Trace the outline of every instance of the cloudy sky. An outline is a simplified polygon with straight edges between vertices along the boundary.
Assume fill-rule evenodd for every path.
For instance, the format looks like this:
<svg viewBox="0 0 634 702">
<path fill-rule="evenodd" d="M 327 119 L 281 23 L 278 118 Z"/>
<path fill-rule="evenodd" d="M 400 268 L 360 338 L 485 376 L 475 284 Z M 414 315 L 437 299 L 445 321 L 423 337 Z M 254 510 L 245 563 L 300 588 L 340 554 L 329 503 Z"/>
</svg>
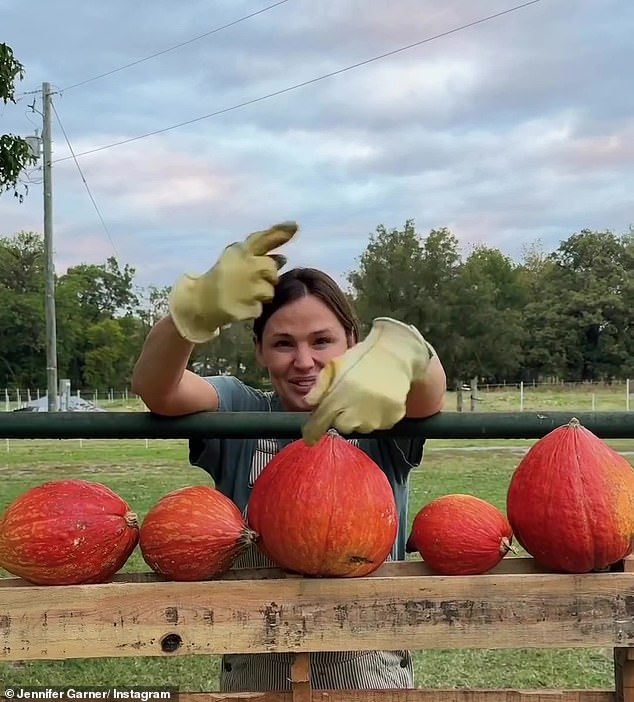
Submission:
<svg viewBox="0 0 634 702">
<path fill-rule="evenodd" d="M 340 280 L 355 266 L 377 224 L 398 228 L 412 218 L 421 234 L 445 225 L 457 236 L 466 255 L 475 243 L 496 247 L 518 261 L 525 246 L 538 242 L 549 251 L 582 227 L 625 232 L 634 221 L 634 3 L 629 0 L 541 0 L 485 21 L 478 21 L 519 6 L 520 0 L 340 0 L 318 3 L 307 0 L 226 0 L 81 2 L 32 0 L 27 11 L 19 0 L 0 0 L 0 40 L 10 45 L 27 72 L 17 92 L 38 91 L 45 80 L 54 88 L 53 165 L 55 263 L 58 274 L 77 262 L 103 263 L 111 254 L 136 268 L 138 285 L 170 285 L 182 271 L 203 272 L 228 243 L 281 220 L 294 219 L 302 226 L 299 237 L 287 249 L 290 264 L 322 267 Z M 33 169 L 27 176 L 32 182 L 23 205 L 6 193 L 0 197 L 0 235 L 8 236 L 21 229 L 43 231 L 41 170 Z M 0 109 L 0 133 L 41 134 L 41 96 L 38 92 Z M 92 202 L 64 137 L 64 130 L 104 223 Z"/>
</svg>

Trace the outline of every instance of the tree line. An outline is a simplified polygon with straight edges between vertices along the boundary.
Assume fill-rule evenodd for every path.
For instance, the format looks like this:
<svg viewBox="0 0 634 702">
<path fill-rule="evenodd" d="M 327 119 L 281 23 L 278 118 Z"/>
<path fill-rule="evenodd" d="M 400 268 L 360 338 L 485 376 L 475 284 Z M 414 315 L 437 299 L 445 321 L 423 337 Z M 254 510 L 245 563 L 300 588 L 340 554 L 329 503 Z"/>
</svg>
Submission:
<svg viewBox="0 0 634 702">
<path fill-rule="evenodd" d="M 389 229 L 379 224 L 346 280 L 347 292 L 356 307 L 365 332 L 376 316 L 391 316 L 416 326 L 436 348 L 446 369 L 450 386 L 473 376 L 490 383 L 559 379 L 565 381 L 606 381 L 634 377 L 634 230 L 623 234 L 586 230 L 573 234 L 554 251 L 546 252 L 537 243 L 527 247 L 518 263 L 499 250 L 479 244 L 463 257 L 456 237 L 446 228 L 434 229 L 421 236 L 410 219 L 402 229 Z M 166 312 L 169 287 L 139 287 L 135 281 L 135 269 L 110 257 L 102 264 L 80 264 L 55 277 L 58 376 L 70 379 L 74 389 L 125 388 L 149 328 Z M 46 352 L 44 238 L 36 232 L 20 232 L 0 240 L 0 385 L 9 388 L 46 387 Z M 201 374 L 233 373 L 250 384 L 266 388 L 267 378 L 255 361 L 250 322 L 226 328 L 216 341 L 196 347 L 189 366 Z"/>
</svg>

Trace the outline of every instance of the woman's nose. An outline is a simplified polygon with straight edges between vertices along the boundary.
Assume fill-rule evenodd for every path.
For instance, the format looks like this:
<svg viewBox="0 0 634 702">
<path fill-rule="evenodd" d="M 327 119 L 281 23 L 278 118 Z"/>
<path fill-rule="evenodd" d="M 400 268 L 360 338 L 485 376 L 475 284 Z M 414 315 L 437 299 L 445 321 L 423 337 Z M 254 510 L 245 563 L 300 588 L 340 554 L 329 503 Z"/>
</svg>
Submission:
<svg viewBox="0 0 634 702">
<path fill-rule="evenodd" d="M 296 348 L 294 363 L 296 367 L 301 368 L 312 368 L 314 364 L 314 360 L 312 350 L 309 345 L 298 345 Z"/>
</svg>

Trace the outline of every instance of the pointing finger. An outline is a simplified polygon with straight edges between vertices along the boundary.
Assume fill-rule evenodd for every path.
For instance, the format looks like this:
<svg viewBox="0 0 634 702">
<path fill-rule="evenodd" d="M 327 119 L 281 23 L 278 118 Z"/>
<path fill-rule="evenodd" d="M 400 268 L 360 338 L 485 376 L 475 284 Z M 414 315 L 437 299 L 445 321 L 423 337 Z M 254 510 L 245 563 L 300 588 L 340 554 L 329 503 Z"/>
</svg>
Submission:
<svg viewBox="0 0 634 702">
<path fill-rule="evenodd" d="M 315 445 L 323 435 L 325 435 L 332 425 L 334 419 L 332 410 L 330 410 L 326 402 L 318 407 L 310 416 L 306 423 L 302 427 L 302 436 L 305 442 L 310 446 Z"/>
<path fill-rule="evenodd" d="M 245 241 L 245 245 L 248 252 L 256 256 L 266 254 L 289 241 L 297 231 L 298 225 L 294 222 L 284 222 L 273 226 L 266 230 L 255 232 L 249 235 Z"/>
<path fill-rule="evenodd" d="M 333 359 L 322 368 L 318 375 L 315 383 L 304 399 L 306 403 L 312 406 L 318 405 L 324 396 L 328 392 L 336 374 L 336 365 Z"/>
</svg>

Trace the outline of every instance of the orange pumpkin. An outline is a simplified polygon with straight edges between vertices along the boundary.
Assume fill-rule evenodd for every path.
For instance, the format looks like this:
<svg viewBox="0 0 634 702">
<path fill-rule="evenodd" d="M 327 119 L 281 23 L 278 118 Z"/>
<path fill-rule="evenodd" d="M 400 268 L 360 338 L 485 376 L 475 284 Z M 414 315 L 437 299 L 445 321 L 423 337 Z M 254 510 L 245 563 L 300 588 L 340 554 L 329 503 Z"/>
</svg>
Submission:
<svg viewBox="0 0 634 702">
<path fill-rule="evenodd" d="M 418 551 L 422 558 L 435 572 L 445 575 L 465 575 L 482 574 L 497 565 L 512 548 L 512 530 L 506 516 L 493 505 L 480 498 L 465 494 L 449 494 L 435 499 L 420 510 L 414 518 L 410 535 L 406 546 L 408 552 Z"/>
<path fill-rule="evenodd" d="M 517 541 L 544 567 L 558 572 L 581 573 L 604 569 L 630 554 L 632 547 L 631 539 L 634 528 L 634 471 L 626 459 L 573 418 L 568 424 L 558 427 L 536 442 L 521 461 L 512 476 L 507 496 L 507 513 Z"/>
<path fill-rule="evenodd" d="M 144 560 L 154 571 L 173 581 L 197 581 L 213 579 L 228 571 L 237 557 L 258 537 L 248 528 L 242 514 L 234 502 L 213 487 L 207 486 L 191 486 L 176 490 L 164 496 L 150 509 L 141 526 L 139 545 Z"/>
<path fill-rule="evenodd" d="M 81 480 L 62 480 L 48 482 L 29 490 L 11 503 L 0 520 L 0 566 L 17 576 L 37 585 L 62 585 L 106 582 L 125 564 L 137 544 L 139 532 L 137 517 L 125 500 L 105 485 Z"/>
<path fill-rule="evenodd" d="M 367 575 L 382 565 L 392 549 L 398 530 L 398 516 L 392 488 L 385 474 L 367 454 L 331 430 L 315 446 L 309 447 L 302 439 L 287 445 L 271 460 L 255 482 L 248 504 L 247 516 L 249 524 L 260 535 L 258 546 L 269 559 L 285 570 L 312 576 L 351 577 Z"/>
</svg>

